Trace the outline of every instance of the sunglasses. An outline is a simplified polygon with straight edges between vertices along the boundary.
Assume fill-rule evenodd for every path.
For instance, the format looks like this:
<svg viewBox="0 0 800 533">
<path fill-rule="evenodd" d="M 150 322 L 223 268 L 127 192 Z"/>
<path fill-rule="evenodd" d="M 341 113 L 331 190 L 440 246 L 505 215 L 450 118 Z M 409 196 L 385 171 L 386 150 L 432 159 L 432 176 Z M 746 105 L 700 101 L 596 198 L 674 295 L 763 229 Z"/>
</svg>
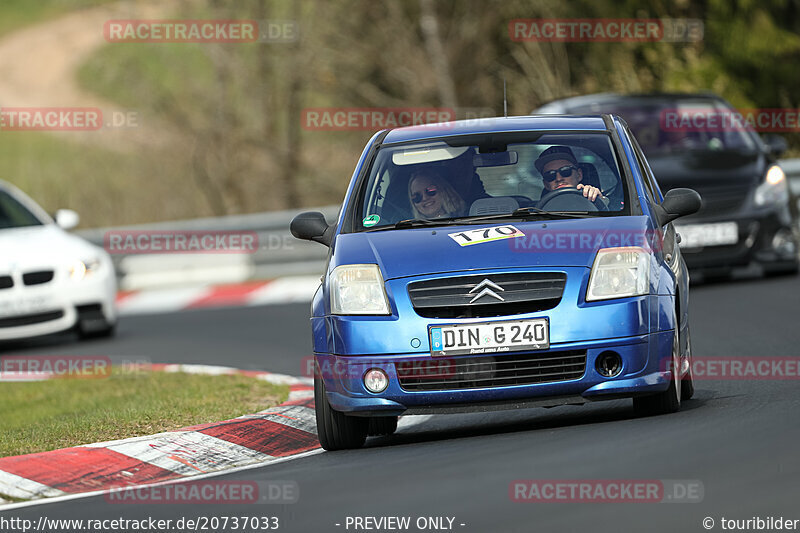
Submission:
<svg viewBox="0 0 800 533">
<path fill-rule="evenodd" d="M 571 176 L 575 170 L 579 170 L 575 166 L 571 165 L 567 165 L 555 170 L 551 170 L 543 173 L 543 180 L 546 182 L 551 182 L 555 180 L 559 173 L 563 178 L 567 178 Z"/>
<path fill-rule="evenodd" d="M 428 197 L 432 197 L 436 195 L 438 191 L 436 186 L 428 186 L 424 191 Z M 418 192 L 413 194 L 411 198 L 414 204 L 417 204 L 423 201 L 423 194 Z"/>
</svg>

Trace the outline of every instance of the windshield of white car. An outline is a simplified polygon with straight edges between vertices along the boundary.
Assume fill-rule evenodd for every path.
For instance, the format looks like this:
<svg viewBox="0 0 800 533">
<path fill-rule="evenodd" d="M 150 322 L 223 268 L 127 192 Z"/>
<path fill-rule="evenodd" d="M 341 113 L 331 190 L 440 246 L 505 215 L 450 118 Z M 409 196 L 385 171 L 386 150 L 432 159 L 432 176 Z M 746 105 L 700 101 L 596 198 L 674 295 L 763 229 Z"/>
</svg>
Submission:
<svg viewBox="0 0 800 533">
<path fill-rule="evenodd" d="M 570 218 L 570 212 L 577 217 L 614 216 L 628 213 L 626 183 L 621 174 L 610 137 L 604 132 L 569 133 L 551 132 L 530 132 L 529 140 L 519 136 L 506 138 L 497 134 L 478 134 L 452 139 L 423 140 L 411 143 L 383 145 L 379 150 L 357 197 L 356 230 L 401 229 L 427 224 L 423 222 L 406 223 L 402 221 L 424 221 L 460 223 L 497 218 Z"/>
<path fill-rule="evenodd" d="M 43 223 L 17 200 L 5 191 L 0 190 L 0 230 L 5 229 L 42 225 Z"/>
</svg>

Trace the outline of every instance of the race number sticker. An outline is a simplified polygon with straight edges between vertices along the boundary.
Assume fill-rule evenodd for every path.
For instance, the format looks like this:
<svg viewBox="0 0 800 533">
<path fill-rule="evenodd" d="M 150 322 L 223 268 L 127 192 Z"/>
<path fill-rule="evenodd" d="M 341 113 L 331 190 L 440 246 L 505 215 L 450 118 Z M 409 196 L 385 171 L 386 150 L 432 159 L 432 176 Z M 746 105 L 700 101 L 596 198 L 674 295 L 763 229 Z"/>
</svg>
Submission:
<svg viewBox="0 0 800 533">
<path fill-rule="evenodd" d="M 524 237 L 524 233 L 512 225 L 494 226 L 493 227 L 476 229 L 463 232 L 447 234 L 462 247 L 477 244 L 504 239 Z"/>
</svg>

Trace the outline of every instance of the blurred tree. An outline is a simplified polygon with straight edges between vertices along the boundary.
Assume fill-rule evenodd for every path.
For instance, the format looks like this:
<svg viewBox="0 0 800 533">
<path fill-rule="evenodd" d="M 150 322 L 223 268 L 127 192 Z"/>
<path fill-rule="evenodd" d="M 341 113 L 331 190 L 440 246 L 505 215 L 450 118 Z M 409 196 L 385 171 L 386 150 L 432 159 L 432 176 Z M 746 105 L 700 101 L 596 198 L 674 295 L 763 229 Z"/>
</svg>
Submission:
<svg viewBox="0 0 800 533">
<path fill-rule="evenodd" d="M 338 202 L 361 148 L 372 132 L 305 131 L 300 121 L 304 107 L 453 107 L 461 118 L 468 109 L 485 109 L 502 114 L 502 79 L 508 80 L 509 114 L 525 114 L 549 100 L 593 92 L 714 91 L 741 107 L 800 107 L 800 34 L 800 0 L 575 0 L 568 3 L 543 0 L 421 0 L 401 2 L 282 0 L 199 0 L 180 4 L 176 18 L 291 20 L 298 22 L 301 38 L 293 43 L 142 45 L 133 50 L 120 47 L 104 54 L 105 60 L 92 79 L 97 88 L 137 109 L 153 111 L 173 122 L 192 143 L 191 178 L 205 205 L 192 210 L 223 214 Z M 518 18 L 697 18 L 706 24 L 703 41 L 667 43 L 607 42 L 513 42 L 508 34 L 509 21 Z M 796 134 L 789 137 L 794 146 L 800 145 Z"/>
</svg>

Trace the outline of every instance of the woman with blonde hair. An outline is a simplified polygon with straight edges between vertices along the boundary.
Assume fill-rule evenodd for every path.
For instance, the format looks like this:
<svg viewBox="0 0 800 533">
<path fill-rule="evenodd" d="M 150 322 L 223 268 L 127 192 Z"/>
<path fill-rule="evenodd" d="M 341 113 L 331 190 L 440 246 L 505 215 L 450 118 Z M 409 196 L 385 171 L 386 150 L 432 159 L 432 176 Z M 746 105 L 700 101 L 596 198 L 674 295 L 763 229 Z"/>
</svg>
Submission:
<svg viewBox="0 0 800 533">
<path fill-rule="evenodd" d="M 445 218 L 463 216 L 466 205 L 464 201 L 448 181 L 437 173 L 428 169 L 422 169 L 412 173 L 408 187 L 409 198 L 411 203 L 415 218 L 431 219 L 436 218 Z"/>
</svg>

